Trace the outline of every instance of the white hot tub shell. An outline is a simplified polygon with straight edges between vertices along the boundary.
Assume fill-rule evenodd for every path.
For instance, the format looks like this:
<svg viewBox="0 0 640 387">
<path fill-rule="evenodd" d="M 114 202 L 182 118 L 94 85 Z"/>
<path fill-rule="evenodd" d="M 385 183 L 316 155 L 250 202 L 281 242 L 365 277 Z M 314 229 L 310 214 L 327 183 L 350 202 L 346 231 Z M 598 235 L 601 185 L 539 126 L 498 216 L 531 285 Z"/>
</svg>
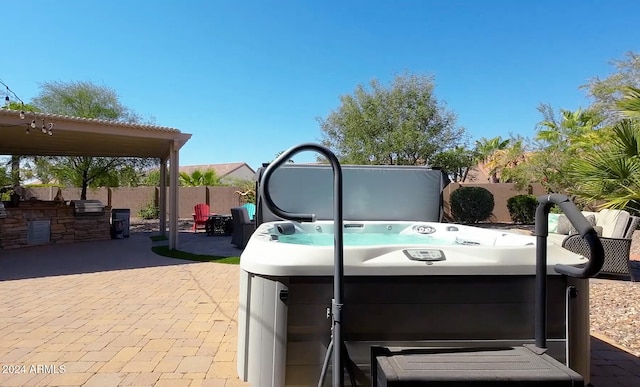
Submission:
<svg viewBox="0 0 640 387">
<path fill-rule="evenodd" d="M 345 241 L 350 233 L 393 233 L 406 235 L 427 233 L 452 243 L 428 244 L 348 246 L 344 248 L 344 288 L 343 335 L 350 356 L 365 376 L 369 374 L 371 345 L 402 346 L 456 346 L 500 347 L 533 342 L 534 333 L 535 269 L 535 237 L 479 228 L 432 222 L 373 221 L 345 222 Z M 255 386 L 308 386 L 317 384 L 330 337 L 331 321 L 326 317 L 333 293 L 333 247 L 300 245 L 280 242 L 278 237 L 285 233 L 332 233 L 333 223 L 325 221 L 304 224 L 281 221 L 260 224 L 241 256 L 238 332 L 238 375 Z M 550 355 L 564 362 L 568 353 L 570 367 L 589 379 L 589 336 L 588 281 L 557 275 L 553 269 L 554 264 L 577 265 L 587 262 L 585 258 L 572 253 L 553 243 L 548 243 L 548 342 Z"/>
</svg>

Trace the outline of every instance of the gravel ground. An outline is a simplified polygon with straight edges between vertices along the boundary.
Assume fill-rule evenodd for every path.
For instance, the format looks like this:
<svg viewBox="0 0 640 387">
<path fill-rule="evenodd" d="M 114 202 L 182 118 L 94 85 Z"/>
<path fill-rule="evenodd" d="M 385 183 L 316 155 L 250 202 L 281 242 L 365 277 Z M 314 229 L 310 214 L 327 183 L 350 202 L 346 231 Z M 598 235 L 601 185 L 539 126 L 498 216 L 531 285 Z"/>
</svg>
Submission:
<svg viewBox="0 0 640 387">
<path fill-rule="evenodd" d="M 620 280 L 608 280 L 592 279 L 590 285 L 590 306 L 591 330 L 607 337 L 627 349 L 636 356 L 640 356 L 640 282 L 636 282 Z M 640 269 L 640 231 L 636 231 L 633 236 L 631 255 L 636 255 L 635 259 L 631 264 Z"/>
<path fill-rule="evenodd" d="M 606 336 L 614 342 L 627 349 L 636 356 L 640 356 L 640 282 L 633 282 L 626 280 L 614 280 L 592 279 L 590 283 L 590 309 L 591 331 Z M 158 220 L 144 220 L 131 218 L 131 232 L 158 232 Z M 639 260 L 632 263 L 640 268 L 640 231 L 635 231 L 631 249 L 631 255 L 637 255 Z M 510 229 L 517 228 L 531 231 L 533 226 L 515 226 L 511 224 L 501 224 L 499 225 L 480 225 L 484 227 L 488 227 L 504 229 Z M 191 231 L 192 223 L 191 219 L 179 219 L 179 227 L 180 231 Z"/>
<path fill-rule="evenodd" d="M 627 349 L 636 356 L 640 356 L 640 283 L 616 280 L 608 280 L 592 279 L 590 283 L 590 311 L 591 331 L 601 334 Z"/>
</svg>

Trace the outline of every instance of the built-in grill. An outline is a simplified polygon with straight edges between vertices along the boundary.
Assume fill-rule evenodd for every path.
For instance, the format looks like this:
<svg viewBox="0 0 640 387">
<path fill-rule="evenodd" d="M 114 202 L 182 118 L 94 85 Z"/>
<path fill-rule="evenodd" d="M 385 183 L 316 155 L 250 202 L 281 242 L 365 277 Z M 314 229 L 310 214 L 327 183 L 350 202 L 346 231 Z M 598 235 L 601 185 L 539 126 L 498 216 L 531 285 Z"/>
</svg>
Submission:
<svg viewBox="0 0 640 387">
<path fill-rule="evenodd" d="M 72 200 L 71 205 L 74 209 L 74 215 L 78 216 L 85 215 L 103 215 L 105 212 L 105 206 L 98 200 Z"/>
</svg>

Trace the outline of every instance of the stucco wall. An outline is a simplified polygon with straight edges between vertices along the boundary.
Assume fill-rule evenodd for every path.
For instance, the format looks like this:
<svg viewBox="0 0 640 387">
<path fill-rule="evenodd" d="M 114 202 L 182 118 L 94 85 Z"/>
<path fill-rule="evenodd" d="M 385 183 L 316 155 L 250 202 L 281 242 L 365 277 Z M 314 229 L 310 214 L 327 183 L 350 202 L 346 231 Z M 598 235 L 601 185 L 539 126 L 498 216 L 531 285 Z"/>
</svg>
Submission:
<svg viewBox="0 0 640 387">
<path fill-rule="evenodd" d="M 242 204 L 239 200 L 239 195 L 235 193 L 240 188 L 225 186 L 217 186 L 213 187 L 179 187 L 179 218 L 192 218 L 194 204 L 205 203 L 209 204 L 211 212 L 222 214 L 230 214 L 230 209 Z M 154 187 L 138 187 L 134 188 L 103 188 L 95 190 L 88 190 L 87 199 L 97 199 L 114 208 L 131 208 L 131 216 L 136 217 L 139 210 L 151 202 L 158 202 L 158 189 Z M 473 184 L 469 183 L 463 186 L 480 186 L 489 190 L 494 196 L 495 207 L 490 222 L 510 223 L 511 221 L 506 204 L 510 197 L 520 194 L 528 194 L 528 189 L 517 190 L 513 184 L 498 183 L 494 184 L 482 183 Z M 45 188 L 28 188 L 28 195 L 36 197 L 41 200 L 51 200 L 56 196 L 57 187 L 47 187 Z M 452 192 L 462 185 L 458 183 L 452 183 L 443 190 L 444 214 L 446 220 L 451 220 L 449 199 Z M 62 193 L 65 200 L 80 199 L 80 190 L 75 188 L 63 188 Z M 531 193 L 537 196 L 547 193 L 541 184 L 533 184 L 530 189 Z M 109 201 L 109 190 L 112 194 Z"/>
<path fill-rule="evenodd" d="M 213 187 L 179 187 L 179 218 L 191 218 L 194 206 L 199 203 L 209 203 L 211 212 L 230 215 L 230 209 L 239 205 L 239 195 L 235 193 L 240 188 L 225 186 L 217 186 Z M 120 208 L 131 209 L 131 217 L 136 217 L 140 209 L 145 207 L 150 203 L 157 203 L 159 195 L 158 188 L 154 187 L 137 187 L 133 188 L 100 188 L 95 190 L 89 189 L 87 193 L 87 199 L 94 199 L 99 200 L 106 205 L 110 205 L 114 208 Z M 39 187 L 35 188 L 26 188 L 25 197 L 35 197 L 40 200 L 53 200 L 57 192 L 58 187 Z M 80 199 L 80 189 L 72 188 L 62 188 L 62 197 L 67 201 Z M 167 199 L 169 194 L 167 189 Z"/>
<path fill-rule="evenodd" d="M 511 223 L 511 218 L 507 206 L 507 202 L 510 197 L 522 194 L 532 194 L 536 196 L 542 195 L 546 193 L 545 188 L 540 184 L 533 184 L 527 189 L 520 190 L 516 189 L 515 185 L 510 183 L 467 183 L 463 184 L 457 183 L 452 183 L 447 186 L 443 192 L 444 212 L 445 219 L 449 221 L 452 219 L 450 208 L 450 197 L 452 192 L 462 186 L 469 187 L 482 187 L 488 190 L 493 194 L 494 200 L 494 208 L 492 216 L 488 221 L 499 223 Z"/>
</svg>

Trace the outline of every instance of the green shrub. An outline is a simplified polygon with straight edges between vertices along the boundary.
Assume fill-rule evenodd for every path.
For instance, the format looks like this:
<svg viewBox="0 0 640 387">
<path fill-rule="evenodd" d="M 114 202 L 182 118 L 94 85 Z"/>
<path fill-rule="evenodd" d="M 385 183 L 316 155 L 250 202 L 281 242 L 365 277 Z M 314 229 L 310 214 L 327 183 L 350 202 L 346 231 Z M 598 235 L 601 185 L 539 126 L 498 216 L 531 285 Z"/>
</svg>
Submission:
<svg viewBox="0 0 640 387">
<path fill-rule="evenodd" d="M 451 193 L 450 201 L 452 216 L 456 222 L 465 223 L 477 223 L 489 219 L 492 214 L 494 207 L 494 198 L 490 191 L 481 187 L 460 187 Z"/>
<path fill-rule="evenodd" d="M 535 214 L 538 203 L 536 197 L 532 195 L 517 195 L 507 199 L 507 205 L 512 221 L 519 224 L 533 224 L 535 221 Z"/>
<path fill-rule="evenodd" d="M 138 217 L 144 219 L 158 219 L 159 217 L 159 209 L 153 202 L 149 202 L 146 206 L 142 207 L 138 212 Z"/>
</svg>

